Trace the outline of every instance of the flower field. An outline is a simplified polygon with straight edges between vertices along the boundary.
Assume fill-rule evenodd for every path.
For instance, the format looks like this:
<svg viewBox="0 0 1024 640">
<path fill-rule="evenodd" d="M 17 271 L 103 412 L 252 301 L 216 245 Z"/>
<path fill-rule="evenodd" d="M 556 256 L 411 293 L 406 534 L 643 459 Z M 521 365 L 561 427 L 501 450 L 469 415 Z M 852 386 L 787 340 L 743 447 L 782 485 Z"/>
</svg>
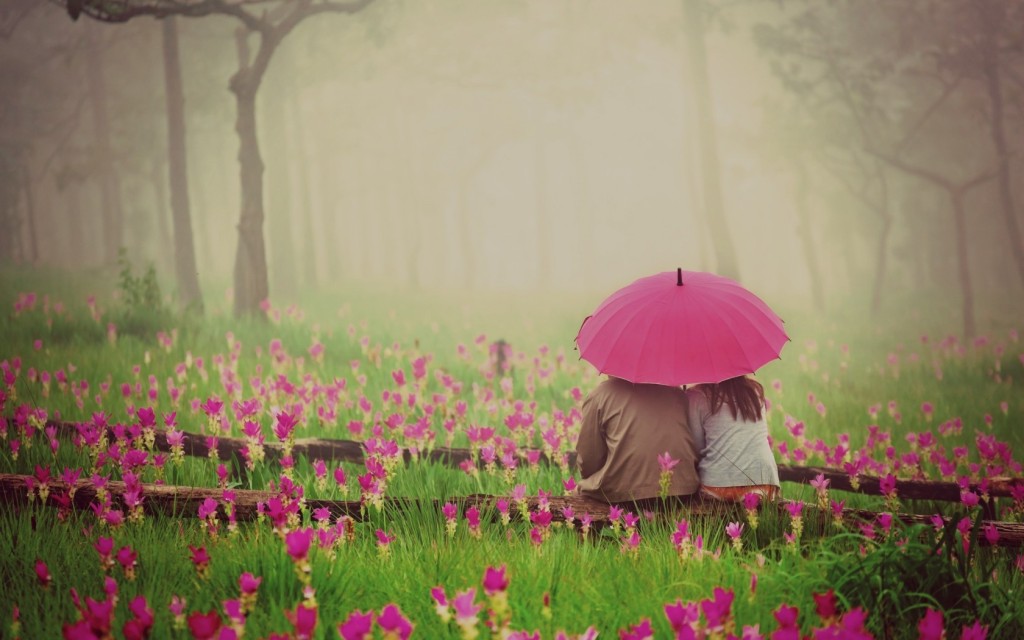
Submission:
<svg viewBox="0 0 1024 640">
<path fill-rule="evenodd" d="M 269 322 L 126 315 L 111 296 L 17 291 L 2 303 L 0 473 L 18 476 L 1 504 L 3 637 L 42 638 L 168 637 L 191 638 L 726 638 L 1012 638 L 1024 635 L 1024 552 L 995 526 L 1024 522 L 1024 476 L 1021 466 L 1024 348 L 1012 326 L 966 341 L 940 333 L 891 334 L 823 326 L 792 327 L 783 358 L 758 372 L 768 394 L 772 444 L 781 466 L 823 468 L 848 480 L 849 491 L 838 491 L 824 473 L 807 482 L 785 482 L 780 508 L 749 500 L 733 509 L 575 510 L 573 455 L 582 399 L 600 377 L 572 351 L 573 324 L 541 327 L 535 341 L 437 321 L 424 309 L 406 307 L 399 314 L 347 305 L 326 314 L 267 307 Z M 185 514 L 156 510 L 156 485 L 221 489 Z M 957 483 L 959 500 L 907 498 L 900 483 Z M 307 455 L 311 438 L 354 443 L 360 458 Z M 262 491 L 255 511 L 242 518 L 241 498 Z M 441 449 L 469 452 L 458 462 L 435 455 Z M 73 494 L 87 485 L 92 497 L 86 505 Z M 222 458 L 218 444 L 241 443 Z M 345 512 L 313 505 L 349 504 Z M 873 482 L 878 495 L 856 490 Z"/>
</svg>

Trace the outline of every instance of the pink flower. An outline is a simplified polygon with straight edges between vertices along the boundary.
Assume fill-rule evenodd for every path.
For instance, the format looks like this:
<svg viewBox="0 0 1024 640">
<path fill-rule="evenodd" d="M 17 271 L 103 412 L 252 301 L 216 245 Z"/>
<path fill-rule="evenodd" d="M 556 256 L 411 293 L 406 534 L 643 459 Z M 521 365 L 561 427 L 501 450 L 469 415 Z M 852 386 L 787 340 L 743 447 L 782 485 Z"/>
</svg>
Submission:
<svg viewBox="0 0 1024 640">
<path fill-rule="evenodd" d="M 45 590 L 50 585 L 52 578 L 47 566 L 42 560 L 36 560 L 34 567 L 34 570 L 39 583 Z"/>
<path fill-rule="evenodd" d="M 823 473 L 819 473 L 815 478 L 810 481 L 811 486 L 820 493 L 824 491 L 829 487 L 830 481 L 825 477 Z"/>
<path fill-rule="evenodd" d="M 943 640 L 945 633 L 944 618 L 942 612 L 927 607 L 924 617 L 920 621 L 917 626 L 919 634 L 919 640 Z"/>
<path fill-rule="evenodd" d="M 988 631 L 988 626 L 981 625 L 980 621 L 976 621 L 971 627 L 966 626 L 962 627 L 961 640 L 986 640 Z"/>
<path fill-rule="evenodd" d="M 255 577 L 251 572 L 243 572 L 239 579 L 239 586 L 242 594 L 249 595 L 256 593 L 262 581 L 262 577 Z"/>
<path fill-rule="evenodd" d="M 735 540 L 741 537 L 744 525 L 736 522 L 731 522 L 727 525 L 725 530 L 727 534 L 731 539 Z"/>
<path fill-rule="evenodd" d="M 317 623 L 317 607 L 309 605 L 305 603 L 300 603 L 294 611 L 285 611 L 287 617 L 292 624 L 295 630 L 295 640 L 311 640 Z"/>
<path fill-rule="evenodd" d="M 829 589 L 826 593 L 822 594 L 814 593 L 812 596 L 814 600 L 817 613 L 823 622 L 827 622 L 834 618 L 838 615 L 837 606 L 837 600 L 833 589 Z"/>
<path fill-rule="evenodd" d="M 801 516 L 803 507 L 803 502 L 787 502 L 785 505 L 788 512 L 792 518 L 797 518 Z"/>
<path fill-rule="evenodd" d="M 216 637 L 222 623 L 219 613 L 215 610 L 203 614 L 196 611 L 188 616 L 188 626 L 192 635 L 195 640 L 211 640 Z"/>
<path fill-rule="evenodd" d="M 458 512 L 458 507 L 453 503 L 449 502 L 444 504 L 442 508 L 442 512 L 446 520 L 451 521 L 457 520 Z"/>
<path fill-rule="evenodd" d="M 377 619 L 377 623 L 387 636 L 388 633 L 394 634 L 401 640 L 407 640 L 412 633 L 414 627 L 411 623 L 402 613 L 398 606 L 394 604 L 388 604 L 383 609 Z"/>
<path fill-rule="evenodd" d="M 1000 537 L 998 530 L 993 523 L 989 522 L 983 529 L 984 536 L 989 545 L 994 546 L 996 545 Z"/>
<path fill-rule="evenodd" d="M 311 545 L 313 532 L 312 528 L 305 528 L 292 531 L 285 535 L 285 541 L 287 552 L 295 562 L 300 562 L 306 560 Z"/>
<path fill-rule="evenodd" d="M 684 630 L 692 629 L 692 625 L 700 621 L 700 611 L 697 603 L 688 603 L 684 605 L 680 599 L 674 603 L 664 605 L 664 613 L 677 637 L 683 637 Z"/>
<path fill-rule="evenodd" d="M 206 567 L 209 563 L 211 559 L 205 547 L 196 547 L 192 545 L 189 545 L 191 556 L 191 560 L 195 567 L 200 570 Z"/>
<path fill-rule="evenodd" d="M 679 460 L 673 459 L 670 455 L 668 451 L 667 451 L 657 456 L 658 463 L 662 472 L 670 472 L 679 462 Z"/>
<path fill-rule="evenodd" d="M 336 629 L 343 640 L 367 640 L 372 637 L 372 630 L 374 615 L 372 611 L 364 613 L 355 609 L 349 615 Z"/>
<path fill-rule="evenodd" d="M 477 615 L 482 608 L 482 604 L 475 604 L 476 591 L 474 587 L 466 590 L 457 593 L 452 602 L 452 607 L 455 613 L 456 623 L 460 625 L 471 626 L 475 626 L 479 620 Z"/>
<path fill-rule="evenodd" d="M 713 593 L 713 598 L 704 600 L 700 604 L 707 622 L 707 626 L 709 630 L 720 630 L 726 626 L 731 616 L 731 606 L 734 599 L 734 592 L 730 590 L 725 590 L 720 587 L 715 587 Z"/>
<path fill-rule="evenodd" d="M 485 571 L 483 578 L 483 586 L 486 596 L 491 597 L 498 593 L 506 591 L 509 585 L 509 581 L 506 575 L 506 566 L 502 565 L 499 569 L 489 566 Z"/>
<path fill-rule="evenodd" d="M 760 499 L 760 494 L 753 492 L 751 492 L 744 495 L 743 500 L 743 505 L 745 510 L 749 511 L 753 511 L 757 509 L 759 505 Z"/>
</svg>

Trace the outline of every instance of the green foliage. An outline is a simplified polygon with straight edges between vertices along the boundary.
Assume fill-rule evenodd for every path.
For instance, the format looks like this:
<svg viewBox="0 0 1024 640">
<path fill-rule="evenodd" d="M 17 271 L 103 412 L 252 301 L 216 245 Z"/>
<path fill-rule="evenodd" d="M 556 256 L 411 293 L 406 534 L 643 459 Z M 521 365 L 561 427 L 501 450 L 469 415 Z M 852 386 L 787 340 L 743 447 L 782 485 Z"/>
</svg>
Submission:
<svg viewBox="0 0 1024 640">
<path fill-rule="evenodd" d="M 831 558 L 827 581 L 848 608 L 861 607 L 870 612 L 869 625 L 876 637 L 899 638 L 917 638 L 917 627 L 905 624 L 907 620 L 919 620 L 927 607 L 942 611 L 949 629 L 971 624 L 977 620 L 993 629 L 998 628 L 1009 634 L 998 637 L 1021 637 L 1024 631 L 1018 612 L 1019 606 L 998 585 L 987 580 L 985 568 L 972 560 L 979 547 L 978 536 L 979 514 L 966 549 L 953 520 L 935 537 L 933 528 L 920 525 L 905 530 L 906 536 L 892 535 L 880 541 L 871 541 L 857 534 L 842 535 L 823 542 L 825 558 Z"/>
<path fill-rule="evenodd" d="M 174 322 L 174 315 L 164 303 L 154 265 L 149 264 L 143 273 L 136 275 L 123 247 L 119 252 L 118 263 L 119 267 L 118 286 L 121 302 L 114 314 L 114 322 L 119 335 L 129 335 L 147 339 L 152 338 L 157 331 L 167 328 Z"/>
</svg>

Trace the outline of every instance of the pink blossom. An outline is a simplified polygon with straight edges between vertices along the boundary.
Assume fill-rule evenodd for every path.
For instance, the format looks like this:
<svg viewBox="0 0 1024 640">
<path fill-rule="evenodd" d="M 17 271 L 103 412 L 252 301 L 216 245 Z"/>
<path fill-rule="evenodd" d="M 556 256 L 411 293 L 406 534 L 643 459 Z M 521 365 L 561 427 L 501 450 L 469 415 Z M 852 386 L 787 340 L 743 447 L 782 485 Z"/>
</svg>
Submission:
<svg viewBox="0 0 1024 640">
<path fill-rule="evenodd" d="M 285 541 L 287 552 L 295 562 L 300 562 L 306 559 L 311 545 L 313 530 L 310 528 L 305 528 L 292 531 L 285 535 Z"/>
<path fill-rule="evenodd" d="M 927 608 L 923 617 L 919 622 L 917 626 L 919 634 L 919 640 L 943 640 L 945 636 L 945 628 L 944 617 L 941 611 Z"/>
<path fill-rule="evenodd" d="M 490 597 L 500 592 L 504 592 L 509 587 L 509 581 L 506 575 L 506 566 L 503 565 L 499 568 L 488 566 L 484 573 L 483 582 L 483 587 L 486 595 Z"/>
<path fill-rule="evenodd" d="M 262 577 L 255 577 L 251 572 L 243 572 L 239 579 L 239 586 L 242 594 L 249 595 L 256 593 L 262 581 Z"/>
<path fill-rule="evenodd" d="M 372 633 L 374 614 L 372 611 L 364 613 L 355 609 L 349 615 L 336 629 L 343 640 L 368 640 L 372 637 Z"/>
<path fill-rule="evenodd" d="M 388 604 L 383 609 L 377 619 L 378 626 L 387 634 L 394 634 L 400 640 L 407 640 L 412 633 L 414 628 L 412 624 L 402 613 L 397 604 Z"/>
</svg>

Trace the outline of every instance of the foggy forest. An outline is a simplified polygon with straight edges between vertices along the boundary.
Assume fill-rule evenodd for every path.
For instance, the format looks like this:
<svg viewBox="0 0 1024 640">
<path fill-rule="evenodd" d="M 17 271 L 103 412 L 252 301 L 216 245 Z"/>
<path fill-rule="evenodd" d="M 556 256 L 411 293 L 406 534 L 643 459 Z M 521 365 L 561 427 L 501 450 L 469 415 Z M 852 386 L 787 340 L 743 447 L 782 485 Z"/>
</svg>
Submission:
<svg viewBox="0 0 1024 640">
<path fill-rule="evenodd" d="M 1010 0 L 710 1 L 688 0 L 362 0 L 358 1 L 168 0 L 73 1 L 5 0 L 0 15 L 0 261 L 30 268 L 109 272 L 122 248 L 133 265 L 153 264 L 164 288 L 184 307 L 229 297 L 240 314 L 346 284 L 393 290 L 603 292 L 646 274 L 680 267 L 724 274 L 773 299 L 810 311 L 846 308 L 877 314 L 915 295 L 938 302 L 966 335 L 1010 310 L 1024 285 L 1021 200 L 1024 99 L 1024 9 Z"/>
</svg>

